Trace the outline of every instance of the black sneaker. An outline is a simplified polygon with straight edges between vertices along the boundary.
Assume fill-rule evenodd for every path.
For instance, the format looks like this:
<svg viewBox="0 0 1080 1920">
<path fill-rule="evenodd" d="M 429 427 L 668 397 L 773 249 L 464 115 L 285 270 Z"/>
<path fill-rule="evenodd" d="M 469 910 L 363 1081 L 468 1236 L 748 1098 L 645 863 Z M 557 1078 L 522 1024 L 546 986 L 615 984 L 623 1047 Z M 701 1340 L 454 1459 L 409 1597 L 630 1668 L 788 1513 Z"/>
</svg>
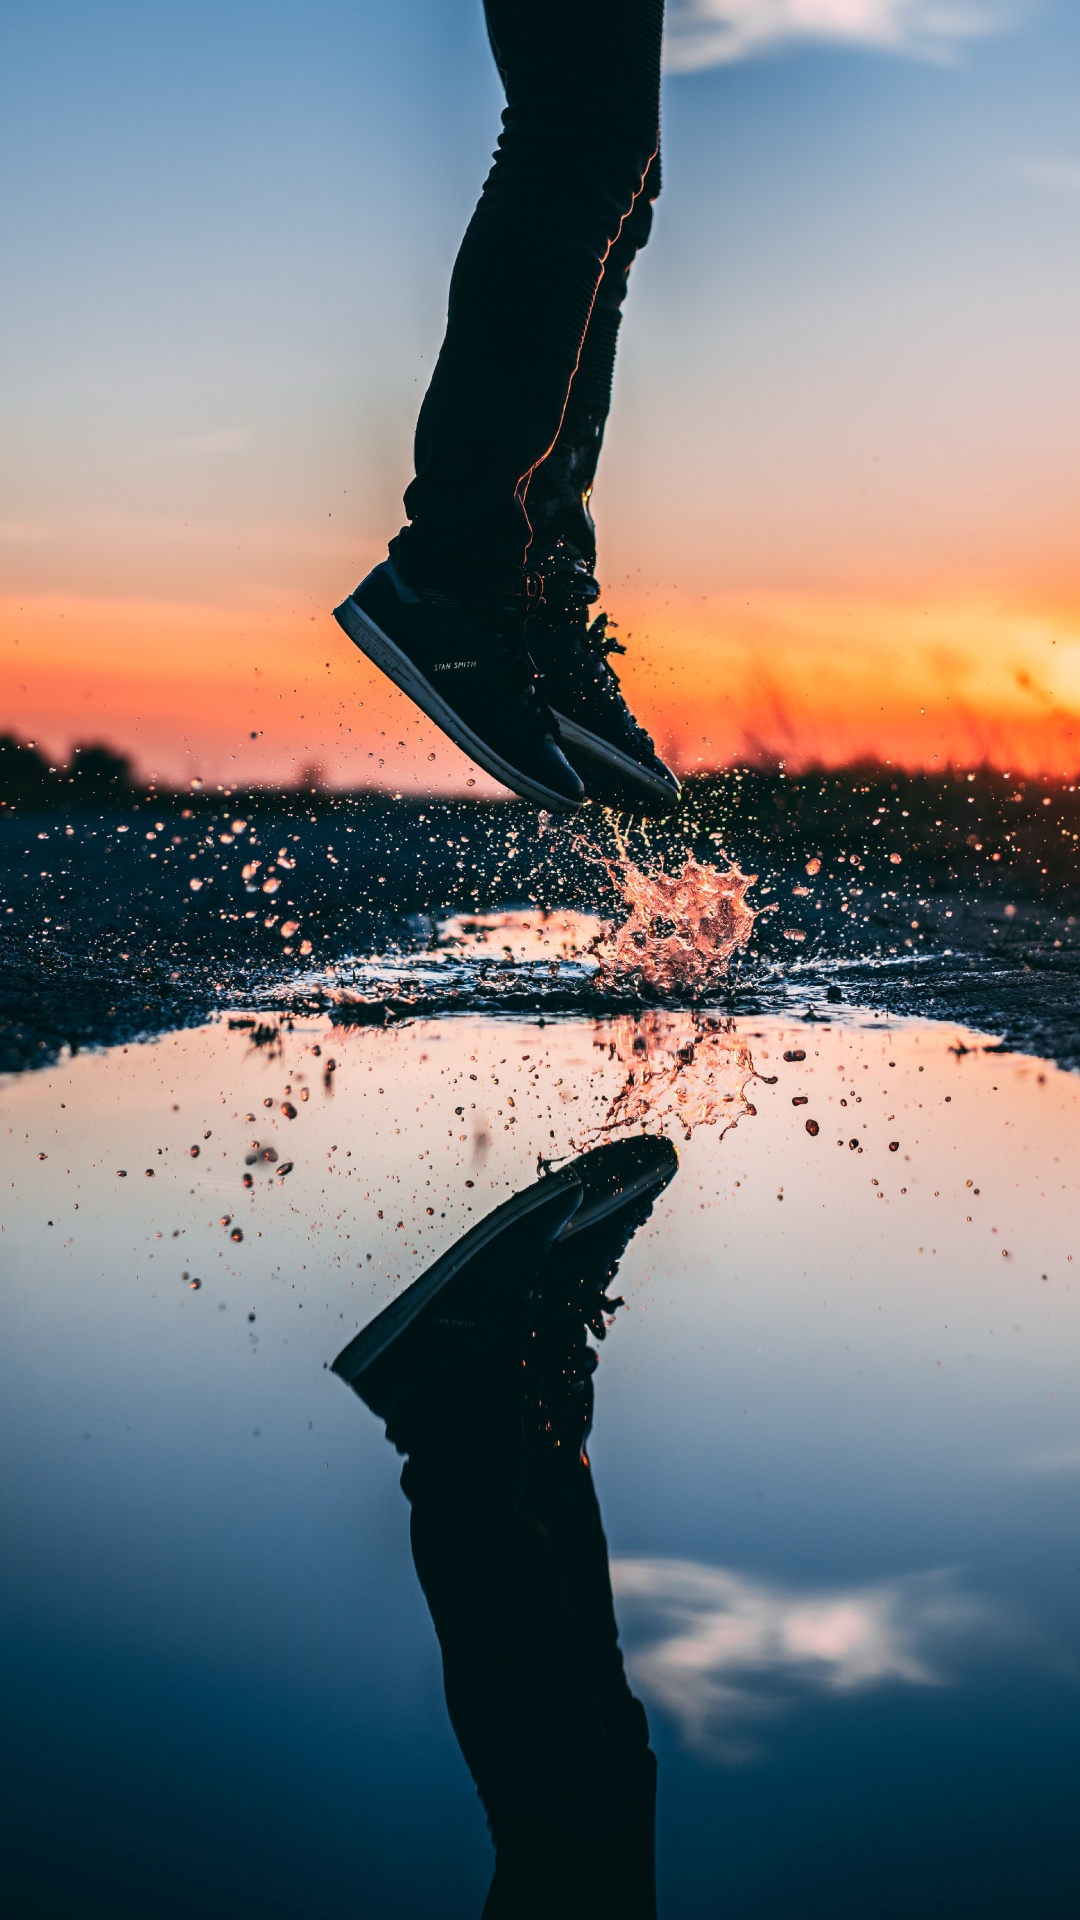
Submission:
<svg viewBox="0 0 1080 1920">
<path fill-rule="evenodd" d="M 630 1240 L 649 1217 L 655 1201 L 674 1176 L 678 1166 L 677 1151 L 667 1138 L 645 1136 L 600 1146 L 569 1165 L 564 1172 L 578 1176 L 582 1200 L 535 1267 L 528 1284 L 523 1341 L 526 1424 L 550 1446 L 574 1458 L 582 1453 L 593 1420 L 593 1380 L 598 1355 L 586 1336 L 602 1341 L 622 1300 L 608 1293 Z"/>
<path fill-rule="evenodd" d="M 547 1175 L 512 1197 L 467 1232 L 399 1297 L 393 1300 L 339 1354 L 330 1369 L 344 1379 L 377 1414 L 386 1419 L 408 1377 L 425 1364 L 435 1364 L 465 1353 L 470 1359 L 494 1337 L 498 1346 L 506 1333 L 514 1343 L 520 1335 L 522 1307 L 535 1266 L 581 1202 L 581 1184 L 574 1168 Z"/>
<path fill-rule="evenodd" d="M 678 1170 L 678 1153 L 667 1136 L 643 1135 L 613 1141 L 596 1148 L 568 1164 L 562 1171 L 577 1178 L 581 1188 L 581 1200 L 557 1235 L 553 1246 L 564 1247 L 569 1241 L 617 1220 L 617 1233 L 622 1236 L 615 1253 L 615 1236 L 607 1244 L 613 1262 L 609 1279 L 632 1236 L 648 1217 L 653 1204 Z"/>
<path fill-rule="evenodd" d="M 584 1338 L 587 1328 L 602 1340 L 608 1316 L 619 1304 L 605 1293 L 629 1241 L 678 1167 L 677 1152 L 668 1140 L 642 1136 L 597 1148 L 510 1198 L 470 1230 L 360 1332 L 335 1359 L 332 1368 L 386 1424 L 396 1445 L 409 1430 L 411 1403 L 431 1390 L 436 1379 L 471 1383 L 491 1404 L 497 1380 L 510 1381 L 514 1396 L 525 1395 L 533 1408 L 529 1424 L 563 1439 L 570 1430 L 582 1438 L 592 1411 L 588 1383 L 596 1357 Z"/>
<path fill-rule="evenodd" d="M 333 613 L 349 638 L 477 764 L 508 788 L 546 809 L 572 811 L 584 798 L 584 786 L 556 744 L 554 722 L 539 693 L 535 667 L 524 642 L 522 617 L 510 609 L 487 609 L 428 591 L 413 591 L 390 559 L 378 565 Z"/>
<path fill-rule="evenodd" d="M 659 757 L 651 739 L 629 711 L 608 655 L 624 652 L 603 612 L 589 620 L 600 590 L 592 571 L 574 549 L 560 541 L 554 550 L 534 562 L 543 579 L 543 595 L 530 614 L 527 631 L 530 649 L 542 676 L 544 695 L 557 722 L 560 743 L 569 762 L 582 778 L 589 796 L 611 807 L 656 816 L 670 812 L 680 799 L 680 782 Z"/>
</svg>

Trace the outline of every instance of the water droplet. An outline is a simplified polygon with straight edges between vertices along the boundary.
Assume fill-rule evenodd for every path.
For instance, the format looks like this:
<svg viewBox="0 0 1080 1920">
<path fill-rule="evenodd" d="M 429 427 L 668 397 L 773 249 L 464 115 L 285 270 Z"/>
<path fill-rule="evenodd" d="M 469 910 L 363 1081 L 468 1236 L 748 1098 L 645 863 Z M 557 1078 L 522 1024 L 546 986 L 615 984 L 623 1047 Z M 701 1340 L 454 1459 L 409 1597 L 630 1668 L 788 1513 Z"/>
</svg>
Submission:
<svg viewBox="0 0 1080 1920">
<path fill-rule="evenodd" d="M 900 1141 L 893 1141 L 889 1143 L 889 1152 L 895 1152 L 899 1150 Z"/>
<path fill-rule="evenodd" d="M 820 1132 L 819 1124 L 815 1119 L 808 1118 L 805 1123 L 805 1128 L 808 1134 L 816 1137 Z"/>
<path fill-rule="evenodd" d="M 189 1151 L 190 1157 L 195 1158 L 200 1156 L 201 1148 L 196 1144 L 190 1147 Z"/>
</svg>

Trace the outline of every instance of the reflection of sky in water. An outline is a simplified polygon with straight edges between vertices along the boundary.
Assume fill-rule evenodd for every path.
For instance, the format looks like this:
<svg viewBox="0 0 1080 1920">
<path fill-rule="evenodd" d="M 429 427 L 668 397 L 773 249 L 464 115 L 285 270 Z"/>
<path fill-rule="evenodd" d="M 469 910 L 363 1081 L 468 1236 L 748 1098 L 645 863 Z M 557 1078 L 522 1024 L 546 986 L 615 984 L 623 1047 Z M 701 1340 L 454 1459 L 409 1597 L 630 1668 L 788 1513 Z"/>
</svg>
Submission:
<svg viewBox="0 0 1080 1920">
<path fill-rule="evenodd" d="M 462 1018 L 390 1031 L 301 1026 L 268 1049 L 225 1026 L 74 1062 L 3 1087 L 3 1587 L 16 1815 L 46 1890 L 25 1912 L 66 1911 L 89 1877 L 113 1912 L 294 1913 L 357 1898 L 375 1914 L 477 1913 L 487 1881 L 484 1825 L 444 1716 L 433 1635 L 410 1565 L 397 1462 L 374 1420 L 324 1369 L 353 1331 L 493 1204 L 535 1177 L 537 1157 L 581 1143 L 621 1082 L 603 1027 Z M 1056 1889 L 1076 1780 L 1078 1392 L 1075 1079 L 938 1028 L 758 1020 L 740 1026 L 761 1077 L 735 1130 L 700 1128 L 618 1275 L 627 1303 L 602 1354 L 592 1455 L 631 1663 L 661 1760 L 661 1912 L 984 1913 L 1038 1910 Z"/>
</svg>

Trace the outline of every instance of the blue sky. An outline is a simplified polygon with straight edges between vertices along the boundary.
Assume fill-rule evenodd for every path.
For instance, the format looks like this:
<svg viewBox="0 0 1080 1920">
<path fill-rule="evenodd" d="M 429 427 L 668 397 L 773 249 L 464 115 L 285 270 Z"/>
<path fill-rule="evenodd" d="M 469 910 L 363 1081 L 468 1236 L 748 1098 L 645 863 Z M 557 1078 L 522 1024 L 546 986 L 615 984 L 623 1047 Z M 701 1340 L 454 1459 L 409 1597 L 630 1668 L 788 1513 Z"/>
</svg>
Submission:
<svg viewBox="0 0 1080 1920">
<path fill-rule="evenodd" d="M 439 343 L 449 269 L 497 133 L 500 101 L 477 0 L 151 5 L 109 0 L 92 9 L 9 4 L 0 45 L 0 218 L 9 292 L 0 319 L 4 463 L 0 478 L 0 565 L 7 594 L 323 609 L 338 599 L 398 525 L 415 410 Z M 605 579 L 667 592 L 1001 592 L 1040 603 L 1075 596 L 1074 532 L 1080 500 L 1080 428 L 1075 343 L 1080 333 L 1080 11 L 1063 0 L 687 0 L 674 10 L 664 111 L 666 181 L 653 242 L 636 271 L 598 500 Z"/>
</svg>

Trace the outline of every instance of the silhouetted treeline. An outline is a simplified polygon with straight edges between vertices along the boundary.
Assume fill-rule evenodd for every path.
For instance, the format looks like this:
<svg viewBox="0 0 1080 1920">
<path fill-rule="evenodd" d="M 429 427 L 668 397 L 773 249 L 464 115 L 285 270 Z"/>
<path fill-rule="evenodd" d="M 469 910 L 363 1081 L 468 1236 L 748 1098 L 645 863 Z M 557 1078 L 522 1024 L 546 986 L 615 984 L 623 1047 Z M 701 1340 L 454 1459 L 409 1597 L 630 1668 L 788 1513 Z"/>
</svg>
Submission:
<svg viewBox="0 0 1080 1920">
<path fill-rule="evenodd" d="M 835 769 L 811 768 L 794 774 L 775 767 L 741 766 L 687 780 L 683 804 L 673 819 L 629 836 L 635 857 L 728 856 L 766 871 L 814 861 L 867 865 L 881 884 L 891 866 L 902 866 L 907 881 L 919 870 L 930 886 L 1023 887 L 1030 898 L 1052 891 L 1070 900 L 1080 888 L 1080 794 L 1076 779 L 1010 776 L 988 766 L 912 773 L 871 761 Z M 166 810 L 188 822 L 236 813 L 315 823 L 337 818 L 352 825 L 368 845 L 410 842 L 417 834 L 425 849 L 451 834 L 486 856 L 507 836 L 515 847 L 519 874 L 561 871 L 580 880 L 569 892 L 594 891 L 602 877 L 595 868 L 582 873 L 577 843 L 583 832 L 595 852 L 615 852 L 613 817 L 591 811 L 542 827 L 534 810 L 520 801 L 394 795 L 375 789 L 348 791 L 310 784 L 310 774 L 292 786 L 233 786 L 193 783 L 179 790 L 136 780 L 130 760 L 101 743 L 77 747 L 67 765 L 52 765 L 36 747 L 0 735 L 0 819 L 64 810 L 75 816 Z M 472 871 L 474 854 L 456 865 Z"/>
<path fill-rule="evenodd" d="M 130 759 L 103 744 L 79 745 L 73 748 L 71 761 L 66 765 L 51 762 L 34 743 L 18 741 L 12 734 L 0 735 L 0 806 L 50 807 L 70 805 L 74 794 L 80 798 L 130 798 L 138 789 Z"/>
</svg>

